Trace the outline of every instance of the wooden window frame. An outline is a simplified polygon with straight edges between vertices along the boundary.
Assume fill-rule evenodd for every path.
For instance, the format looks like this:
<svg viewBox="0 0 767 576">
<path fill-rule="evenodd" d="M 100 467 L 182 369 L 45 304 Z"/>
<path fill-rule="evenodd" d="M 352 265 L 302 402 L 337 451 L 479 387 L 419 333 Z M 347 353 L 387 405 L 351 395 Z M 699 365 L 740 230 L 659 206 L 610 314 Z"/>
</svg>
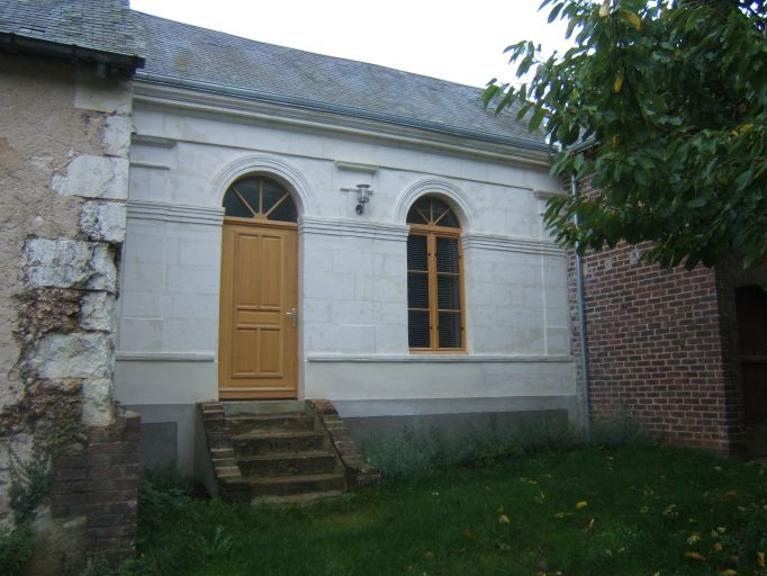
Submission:
<svg viewBox="0 0 767 576">
<path fill-rule="evenodd" d="M 427 266 L 429 301 L 429 339 L 432 346 L 426 347 L 409 347 L 410 352 L 420 354 L 457 354 L 466 353 L 466 306 L 464 284 L 463 250 L 461 240 L 461 229 L 436 225 L 416 224 L 409 224 L 409 235 L 427 236 Z M 457 241 L 458 255 L 458 268 L 460 307 L 458 314 L 460 321 L 460 328 L 461 347 L 439 347 L 439 312 L 455 312 L 455 309 L 438 309 L 437 279 L 439 274 L 450 274 L 437 272 L 437 259 L 436 248 L 437 238 L 449 238 Z M 408 301 L 408 311 L 427 311 L 422 308 L 411 308 Z M 408 267 L 407 273 L 424 271 L 418 270 L 412 270 Z"/>
<path fill-rule="evenodd" d="M 231 184 L 224 195 L 224 200 L 228 194 L 232 193 L 238 198 L 245 208 L 251 212 L 251 216 L 246 217 L 225 215 L 224 221 L 237 224 L 252 224 L 280 227 L 297 228 L 298 223 L 285 220 L 273 220 L 268 217 L 286 200 L 292 203 L 298 220 L 298 208 L 292 193 L 280 181 L 265 175 L 255 174 L 240 178 Z M 259 206 L 252 206 L 236 187 L 240 182 L 253 181 L 258 183 Z M 266 211 L 263 210 L 263 188 L 266 181 L 278 186 L 284 194 Z"/>
</svg>

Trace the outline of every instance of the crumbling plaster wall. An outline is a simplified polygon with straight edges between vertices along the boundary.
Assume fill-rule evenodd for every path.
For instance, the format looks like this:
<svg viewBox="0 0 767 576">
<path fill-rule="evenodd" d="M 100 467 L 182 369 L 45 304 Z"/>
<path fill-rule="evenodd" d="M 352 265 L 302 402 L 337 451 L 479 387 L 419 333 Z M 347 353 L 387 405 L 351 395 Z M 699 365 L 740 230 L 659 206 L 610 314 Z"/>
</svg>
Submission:
<svg viewBox="0 0 767 576">
<path fill-rule="evenodd" d="M 0 53 L 0 527 L 13 525 L 14 516 L 8 501 L 13 470 L 62 446 L 68 452 L 87 449 L 89 431 L 113 424 L 112 373 L 114 363 L 115 309 L 119 247 L 124 239 L 128 168 L 127 156 L 131 130 L 131 83 L 123 78 L 97 78 L 94 68 L 62 61 Z"/>
</svg>

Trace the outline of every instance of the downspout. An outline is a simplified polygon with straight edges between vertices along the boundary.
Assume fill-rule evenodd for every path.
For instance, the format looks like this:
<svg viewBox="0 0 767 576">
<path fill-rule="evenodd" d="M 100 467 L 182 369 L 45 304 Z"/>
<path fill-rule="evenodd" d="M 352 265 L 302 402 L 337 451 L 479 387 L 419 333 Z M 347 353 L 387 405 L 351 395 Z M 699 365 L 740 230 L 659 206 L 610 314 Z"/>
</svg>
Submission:
<svg viewBox="0 0 767 576">
<path fill-rule="evenodd" d="M 576 244 L 576 286 L 579 322 L 580 360 L 582 375 L 583 403 L 583 425 L 587 438 L 590 434 L 590 404 L 589 387 L 588 346 L 586 314 L 585 298 L 583 274 L 583 260 L 581 255 L 578 250 L 578 244 Z M 575 174 L 570 175 L 571 194 L 575 197 L 576 191 L 576 183 Z M 578 226 L 578 215 L 574 214 L 573 219 L 575 226 Z"/>
</svg>

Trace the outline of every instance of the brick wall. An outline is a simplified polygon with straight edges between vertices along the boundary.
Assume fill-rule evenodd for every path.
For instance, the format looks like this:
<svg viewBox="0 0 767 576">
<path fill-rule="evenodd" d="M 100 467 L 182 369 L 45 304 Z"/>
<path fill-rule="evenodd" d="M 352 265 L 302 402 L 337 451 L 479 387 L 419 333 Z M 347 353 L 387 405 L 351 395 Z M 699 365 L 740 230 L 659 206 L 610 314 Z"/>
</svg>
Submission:
<svg viewBox="0 0 767 576">
<path fill-rule="evenodd" d="M 135 555 L 135 544 L 138 490 L 140 473 L 139 446 L 140 417 L 133 413 L 125 413 L 116 419 L 115 423 L 108 427 L 90 427 L 87 433 L 88 439 L 82 448 L 76 452 L 71 450 L 57 459 L 54 465 L 55 472 L 51 493 L 51 517 L 57 521 L 75 522 L 84 525 L 85 541 L 79 543 L 69 551 L 71 557 L 61 558 L 63 567 L 78 568 L 82 566 L 83 556 L 104 558 L 113 564 Z"/>
<path fill-rule="evenodd" d="M 723 343 L 723 327 L 720 321 L 717 277 L 714 271 L 704 268 L 663 270 L 659 266 L 640 263 L 637 259 L 642 249 L 623 245 L 611 250 L 584 256 L 584 277 L 589 355 L 590 406 L 593 419 L 627 418 L 637 423 L 652 437 L 675 444 L 706 448 L 721 452 L 732 452 L 739 439 L 739 413 L 735 389 L 723 355 L 723 348 L 731 344 L 730 339 Z M 573 324 L 578 324 L 573 265 L 570 284 Z M 573 354 L 579 354 L 578 330 L 573 334 Z"/>
</svg>

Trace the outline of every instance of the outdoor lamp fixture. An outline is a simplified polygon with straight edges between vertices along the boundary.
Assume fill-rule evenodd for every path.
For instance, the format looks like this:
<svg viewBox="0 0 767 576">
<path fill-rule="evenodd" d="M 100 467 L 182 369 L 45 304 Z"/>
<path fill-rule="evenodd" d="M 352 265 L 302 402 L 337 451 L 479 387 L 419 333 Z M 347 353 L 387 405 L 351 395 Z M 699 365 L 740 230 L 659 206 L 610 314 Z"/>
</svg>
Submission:
<svg viewBox="0 0 767 576">
<path fill-rule="evenodd" d="M 365 206 L 370 200 L 370 196 L 372 196 L 373 192 L 368 184 L 357 184 L 355 188 L 341 188 L 341 192 L 356 192 L 357 204 L 355 207 L 355 212 L 359 215 L 363 215 Z"/>
</svg>

